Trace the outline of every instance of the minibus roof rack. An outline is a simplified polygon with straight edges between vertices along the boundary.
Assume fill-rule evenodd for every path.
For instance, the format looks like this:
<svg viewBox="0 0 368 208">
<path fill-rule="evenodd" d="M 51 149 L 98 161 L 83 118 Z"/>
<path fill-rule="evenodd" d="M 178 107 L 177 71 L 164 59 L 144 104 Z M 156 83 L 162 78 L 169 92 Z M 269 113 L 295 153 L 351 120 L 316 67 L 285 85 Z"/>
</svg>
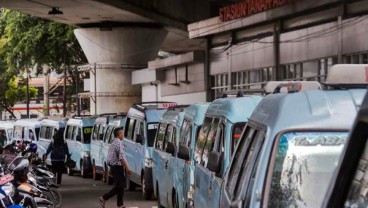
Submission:
<svg viewBox="0 0 368 208">
<path fill-rule="evenodd" d="M 132 107 L 137 109 L 138 110 L 156 109 L 162 109 L 167 108 L 171 106 L 177 105 L 177 103 L 176 102 L 166 101 L 152 101 L 148 102 L 134 103 Z"/>
<path fill-rule="evenodd" d="M 346 89 L 363 88 L 367 88 L 368 86 L 368 64 L 336 64 L 331 67 L 328 72 L 326 80 L 323 84 L 324 85 L 334 89 Z"/>
<path fill-rule="evenodd" d="M 172 106 L 168 107 L 168 110 L 177 110 L 182 111 L 186 108 L 190 106 L 191 105 L 174 105 L 176 106 Z"/>
<path fill-rule="evenodd" d="M 76 115 L 72 116 L 72 118 L 76 118 L 76 119 L 80 118 L 93 117 L 93 115 L 88 115 L 90 114 L 86 115 Z"/>
<path fill-rule="evenodd" d="M 222 92 L 221 96 L 218 98 L 225 98 L 230 96 L 243 97 L 248 94 L 265 94 L 265 90 L 263 89 L 242 89 L 238 90 L 230 90 Z"/>
<path fill-rule="evenodd" d="M 268 94 L 274 94 L 282 92 L 282 89 L 286 89 L 287 94 L 288 93 L 293 93 L 308 90 L 321 90 L 322 86 L 319 82 L 315 81 L 271 81 L 266 84 L 264 89 L 267 95 Z"/>
</svg>

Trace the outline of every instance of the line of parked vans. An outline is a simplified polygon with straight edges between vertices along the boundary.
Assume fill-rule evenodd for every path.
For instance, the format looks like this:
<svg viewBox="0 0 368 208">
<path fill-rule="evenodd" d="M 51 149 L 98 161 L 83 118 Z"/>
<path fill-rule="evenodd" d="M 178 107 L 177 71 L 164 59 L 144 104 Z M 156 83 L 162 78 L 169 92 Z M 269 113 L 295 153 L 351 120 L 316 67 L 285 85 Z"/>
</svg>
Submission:
<svg viewBox="0 0 368 208">
<path fill-rule="evenodd" d="M 156 197 L 159 207 L 173 207 L 177 208 L 196 207 L 336 207 L 366 207 L 368 203 L 368 182 L 367 178 L 368 156 L 367 140 L 368 136 L 368 95 L 363 99 L 367 93 L 368 79 L 368 65 L 335 65 L 330 69 L 324 86 L 317 82 L 305 81 L 281 82 L 269 82 L 262 91 L 254 90 L 258 95 L 251 94 L 245 91 L 240 91 L 236 94 L 227 93 L 210 103 L 199 103 L 186 106 L 178 106 L 173 102 L 147 102 L 134 104 L 126 114 L 108 114 L 83 118 L 72 118 L 68 120 L 20 120 L 13 123 L 12 139 L 38 143 L 39 154 L 43 154 L 56 130 L 62 128 L 74 162 L 68 169 L 69 176 L 78 170 L 83 178 L 91 174 L 95 180 L 102 178 L 106 183 L 112 184 L 112 178 L 109 174 L 109 168 L 105 161 L 109 145 L 113 138 L 113 129 L 123 127 L 125 136 L 123 142 L 126 159 L 133 173 L 127 177 L 127 189 L 132 191 L 138 186 L 142 186 L 142 196 L 148 200 Z"/>
</svg>

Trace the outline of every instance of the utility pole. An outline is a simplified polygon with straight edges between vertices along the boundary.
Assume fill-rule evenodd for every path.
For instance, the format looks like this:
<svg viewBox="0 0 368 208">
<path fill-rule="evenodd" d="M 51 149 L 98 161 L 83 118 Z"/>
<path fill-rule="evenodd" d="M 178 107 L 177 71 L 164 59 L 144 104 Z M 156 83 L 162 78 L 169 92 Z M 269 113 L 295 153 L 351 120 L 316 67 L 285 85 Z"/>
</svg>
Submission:
<svg viewBox="0 0 368 208">
<path fill-rule="evenodd" d="M 66 117 L 67 110 L 66 103 L 66 80 L 67 78 L 66 67 L 64 64 L 64 78 L 63 93 L 63 117 Z"/>
<path fill-rule="evenodd" d="M 77 74 L 76 79 L 76 95 L 77 111 L 77 116 L 80 116 L 81 112 L 81 111 L 80 108 L 81 110 L 80 104 L 81 106 L 80 101 L 78 96 L 79 92 L 79 87 L 80 87 L 79 83 L 80 81 L 79 76 L 80 76 L 78 71 L 76 70 L 77 71 L 76 74 Z"/>
<path fill-rule="evenodd" d="M 27 68 L 26 71 L 26 104 L 27 118 L 31 118 L 29 116 L 29 72 Z"/>
<path fill-rule="evenodd" d="M 50 116 L 49 105 L 49 70 L 48 66 L 45 66 L 43 67 L 45 79 L 44 82 L 44 116 Z"/>
</svg>

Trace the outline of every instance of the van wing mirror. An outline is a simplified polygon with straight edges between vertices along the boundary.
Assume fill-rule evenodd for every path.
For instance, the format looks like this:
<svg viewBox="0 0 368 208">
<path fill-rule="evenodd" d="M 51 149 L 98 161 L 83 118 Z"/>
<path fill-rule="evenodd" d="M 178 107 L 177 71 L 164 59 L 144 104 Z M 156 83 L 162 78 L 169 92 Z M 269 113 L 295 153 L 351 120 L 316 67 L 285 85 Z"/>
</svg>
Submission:
<svg viewBox="0 0 368 208">
<path fill-rule="evenodd" d="M 136 142 L 140 144 L 143 144 L 143 139 L 141 134 L 137 134 L 136 137 Z"/>
<path fill-rule="evenodd" d="M 207 168 L 211 171 L 217 174 L 218 173 L 220 172 L 220 153 L 218 152 L 214 152 L 214 151 L 209 154 L 208 159 Z"/>
<path fill-rule="evenodd" d="M 166 152 L 172 155 L 176 154 L 175 153 L 176 148 L 173 142 L 169 142 L 167 143 Z"/>
<path fill-rule="evenodd" d="M 185 160 L 189 160 L 190 159 L 189 152 L 189 148 L 187 146 L 183 145 L 179 145 L 178 156 L 177 154 L 178 158 Z"/>
<path fill-rule="evenodd" d="M 76 141 L 82 142 L 81 141 L 81 136 L 79 135 L 76 136 Z"/>
</svg>

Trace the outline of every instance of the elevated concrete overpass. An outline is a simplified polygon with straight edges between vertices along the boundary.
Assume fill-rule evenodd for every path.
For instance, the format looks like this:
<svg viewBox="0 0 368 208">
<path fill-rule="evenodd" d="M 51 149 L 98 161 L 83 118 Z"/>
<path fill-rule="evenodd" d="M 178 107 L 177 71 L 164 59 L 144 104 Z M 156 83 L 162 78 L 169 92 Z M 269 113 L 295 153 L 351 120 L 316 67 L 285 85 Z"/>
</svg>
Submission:
<svg viewBox="0 0 368 208">
<path fill-rule="evenodd" d="M 65 24 L 78 26 L 75 34 L 86 56 L 90 66 L 95 66 L 90 80 L 91 98 L 91 114 L 127 111 L 133 102 L 141 101 L 141 86 L 131 86 L 131 71 L 136 69 L 145 68 L 148 62 L 156 58 L 159 49 L 173 53 L 181 53 L 196 50 L 204 50 L 204 41 L 200 39 L 189 39 L 187 24 L 217 16 L 217 8 L 222 5 L 231 2 L 231 0 L 139 0 L 0 0 L 0 7 L 7 8 L 31 15 Z"/>
<path fill-rule="evenodd" d="M 161 26 L 169 32 L 162 45 L 161 49 L 169 52 L 178 53 L 194 50 L 203 49 L 203 41 L 199 40 L 191 40 L 188 38 L 187 25 L 191 23 L 217 16 L 217 8 L 222 5 L 231 2 L 231 0 L 152 0 L 144 0 L 0 0 L 0 7 L 8 8 L 42 18 L 70 25 L 75 25 L 84 28 L 103 28 L 120 27 L 130 25 L 156 27 Z M 64 13 L 55 15 L 49 14 L 53 7 Z"/>
</svg>

